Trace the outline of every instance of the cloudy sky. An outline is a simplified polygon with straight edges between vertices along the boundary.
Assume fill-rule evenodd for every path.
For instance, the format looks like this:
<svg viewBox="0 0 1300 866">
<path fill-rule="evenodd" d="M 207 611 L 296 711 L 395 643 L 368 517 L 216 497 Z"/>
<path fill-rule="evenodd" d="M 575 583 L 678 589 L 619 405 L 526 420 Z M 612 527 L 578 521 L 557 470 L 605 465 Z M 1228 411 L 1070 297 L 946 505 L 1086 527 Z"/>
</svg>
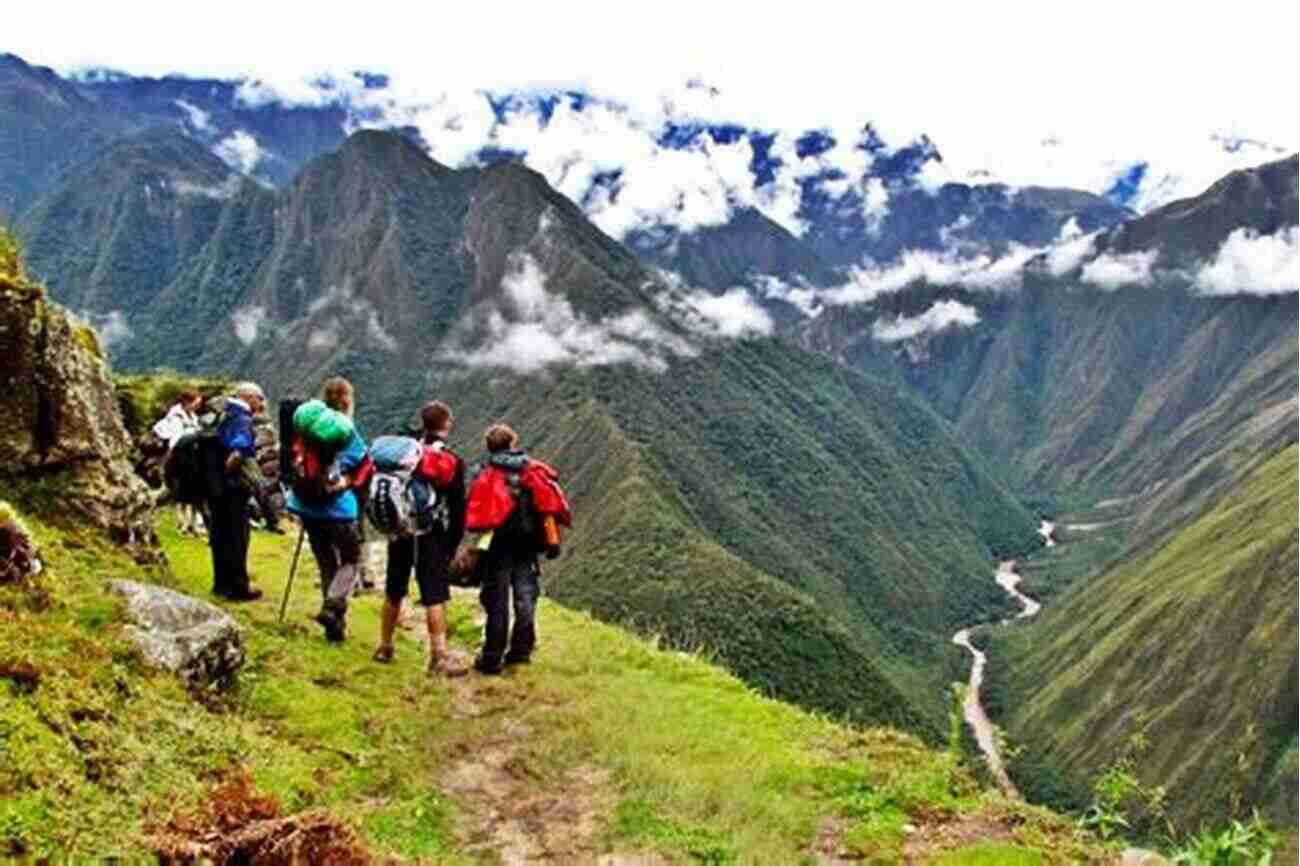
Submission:
<svg viewBox="0 0 1300 866">
<path fill-rule="evenodd" d="M 720 222 L 735 204 L 756 206 L 797 234 L 800 181 L 831 169 L 843 179 L 826 182 L 832 196 L 851 186 L 869 215 L 889 206 L 883 190 L 872 186 L 860 140 L 868 122 L 892 148 L 928 134 L 944 160 L 927 166 L 928 181 L 992 179 L 1010 184 L 1070 186 L 1106 194 L 1128 184 L 1122 203 L 1141 211 L 1199 191 L 1230 170 L 1263 162 L 1300 148 L 1300 114 L 1291 109 L 1293 12 L 1281 3 L 1179 4 L 1118 2 L 893 4 L 893 8 L 810 2 L 764 6 L 691 2 L 494 4 L 479 13 L 441 4 L 422 12 L 396 12 L 377 4 L 289 4 L 227 0 L 219 4 L 28 4 L 8 13 L 0 48 L 65 72 L 100 65 L 151 76 L 170 73 L 248 79 L 243 98 L 309 103 L 324 97 L 316 82 L 325 73 L 389 122 L 418 126 L 439 160 L 464 165 L 486 146 L 519 152 L 616 238 L 672 213 L 681 229 Z M 783 166 L 772 183 L 751 178 L 752 140 L 692 142 L 686 149 L 662 145 L 664 124 L 684 121 L 780 132 L 771 149 Z M 525 102 L 503 120 L 482 97 L 495 94 L 577 90 L 596 98 L 581 111 L 562 104 L 552 117 Z M 812 129 L 828 134 L 836 146 L 812 156 L 797 152 L 799 136 Z M 354 70 L 391 75 L 391 86 L 380 95 L 361 93 Z M 255 140 L 223 141 L 243 171 L 257 162 Z M 619 171 L 617 201 L 602 201 L 601 175 Z"/>
</svg>

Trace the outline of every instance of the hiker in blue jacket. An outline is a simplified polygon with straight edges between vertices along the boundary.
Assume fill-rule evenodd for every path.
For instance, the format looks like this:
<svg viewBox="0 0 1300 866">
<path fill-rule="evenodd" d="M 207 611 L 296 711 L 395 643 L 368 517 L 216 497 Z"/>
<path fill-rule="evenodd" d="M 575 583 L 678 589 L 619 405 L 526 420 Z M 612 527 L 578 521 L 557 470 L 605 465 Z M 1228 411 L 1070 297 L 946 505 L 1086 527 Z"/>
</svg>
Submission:
<svg viewBox="0 0 1300 866">
<path fill-rule="evenodd" d="M 247 567 L 249 536 L 248 502 L 251 491 L 248 480 L 250 469 L 256 469 L 255 438 L 252 421 L 253 415 L 265 406 L 265 395 L 256 383 L 246 382 L 234 387 L 234 396 L 226 401 L 217 435 L 219 464 L 215 467 L 216 477 L 209 483 L 211 520 L 209 539 L 213 565 L 214 594 L 232 601 L 251 601 L 261 597 L 262 592 L 251 585 Z"/>
<path fill-rule="evenodd" d="M 322 607 L 315 619 L 323 626 L 327 640 L 340 643 L 346 637 L 346 616 L 348 601 L 360 573 L 362 542 L 359 525 L 361 514 L 359 501 L 353 487 L 365 480 L 358 477 L 367 459 L 367 444 L 354 427 L 351 439 L 335 455 L 328 488 L 330 499 L 318 505 L 304 503 L 292 489 L 287 496 L 286 508 L 300 518 L 319 569 L 322 595 Z M 323 401 L 332 408 L 351 416 L 355 405 L 352 384 L 342 377 L 333 377 L 323 384 Z"/>
</svg>

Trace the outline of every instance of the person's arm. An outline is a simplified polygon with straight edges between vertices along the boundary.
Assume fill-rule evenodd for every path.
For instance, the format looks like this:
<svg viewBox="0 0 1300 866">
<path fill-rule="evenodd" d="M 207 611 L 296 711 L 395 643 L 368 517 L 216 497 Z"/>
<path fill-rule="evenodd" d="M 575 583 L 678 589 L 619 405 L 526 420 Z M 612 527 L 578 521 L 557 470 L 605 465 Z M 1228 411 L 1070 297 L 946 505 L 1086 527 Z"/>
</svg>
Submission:
<svg viewBox="0 0 1300 866">
<path fill-rule="evenodd" d="M 218 428 L 218 433 L 222 442 L 228 453 L 225 463 L 227 471 L 235 471 L 245 457 L 255 457 L 255 439 L 250 415 L 236 410 L 228 412 Z"/>
<path fill-rule="evenodd" d="M 449 520 L 448 529 L 448 538 L 450 548 L 454 550 L 460 545 L 465 533 L 465 522 L 467 504 L 465 463 L 457 456 L 455 473 L 447 491 Z"/>
<path fill-rule="evenodd" d="M 337 461 L 340 472 L 340 478 L 329 485 L 330 492 L 339 492 L 347 489 L 353 485 L 354 474 L 365 461 L 367 454 L 367 446 L 359 433 L 354 430 L 348 445 L 338 454 Z"/>
</svg>

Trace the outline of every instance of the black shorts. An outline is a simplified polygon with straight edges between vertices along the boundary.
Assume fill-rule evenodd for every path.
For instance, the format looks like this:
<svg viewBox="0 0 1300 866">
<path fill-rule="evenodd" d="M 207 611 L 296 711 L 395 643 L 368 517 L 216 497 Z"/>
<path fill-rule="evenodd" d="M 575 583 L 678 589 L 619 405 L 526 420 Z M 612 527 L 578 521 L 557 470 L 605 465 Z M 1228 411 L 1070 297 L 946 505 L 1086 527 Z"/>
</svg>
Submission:
<svg viewBox="0 0 1300 866">
<path fill-rule="evenodd" d="M 407 595 L 410 575 L 414 568 L 420 595 L 420 605 L 431 606 L 447 602 L 450 598 L 450 586 L 448 576 L 449 565 L 455 552 L 444 537 L 438 532 L 432 532 L 412 538 L 405 537 L 389 542 L 385 589 L 386 597 L 397 603 Z"/>
</svg>

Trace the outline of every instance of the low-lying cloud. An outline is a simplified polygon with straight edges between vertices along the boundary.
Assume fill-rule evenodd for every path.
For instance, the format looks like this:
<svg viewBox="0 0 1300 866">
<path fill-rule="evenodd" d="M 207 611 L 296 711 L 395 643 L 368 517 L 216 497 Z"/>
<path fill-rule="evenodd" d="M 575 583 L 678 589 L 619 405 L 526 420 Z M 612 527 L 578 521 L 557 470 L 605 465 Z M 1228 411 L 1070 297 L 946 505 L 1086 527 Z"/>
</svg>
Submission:
<svg viewBox="0 0 1300 866">
<path fill-rule="evenodd" d="M 1155 250 L 1143 250 L 1120 254 L 1104 253 L 1083 265 L 1080 277 L 1082 281 L 1106 290 L 1111 291 L 1127 286 L 1150 286 L 1154 280 L 1154 267 L 1159 253 Z"/>
<path fill-rule="evenodd" d="M 667 370 L 667 356 L 695 354 L 694 347 L 656 322 L 644 310 L 633 310 L 607 319 L 593 320 L 576 311 L 566 298 L 547 292 L 545 275 L 531 254 L 516 254 L 502 283 L 502 302 L 474 311 L 452 339 L 452 346 L 441 353 L 442 359 L 458 366 L 508 369 L 520 373 L 535 373 L 557 364 L 582 367 L 628 364 L 658 372 Z"/>
<path fill-rule="evenodd" d="M 172 101 L 186 114 L 189 125 L 196 131 L 204 132 L 210 130 L 210 114 L 194 105 L 182 99 L 176 99 Z"/>
<path fill-rule="evenodd" d="M 241 175 L 232 172 L 221 184 L 209 185 L 198 184 L 185 180 L 181 180 L 174 183 L 173 188 L 178 195 L 196 195 L 221 200 L 228 200 L 237 193 L 241 185 Z"/>
<path fill-rule="evenodd" d="M 304 318 L 289 324 L 290 329 L 305 323 L 311 327 L 308 339 L 308 348 L 316 350 L 332 349 L 339 343 L 342 334 L 365 334 L 368 346 L 394 352 L 398 350 L 398 341 L 383 325 L 379 309 L 366 298 L 353 293 L 350 283 L 345 280 L 345 284 L 329 286 L 309 303 Z"/>
<path fill-rule="evenodd" d="M 213 152 L 231 167 L 244 174 L 250 174 L 261 160 L 264 154 L 255 137 L 244 130 L 236 130 L 213 146 Z"/>
<path fill-rule="evenodd" d="M 695 335 L 731 339 L 771 335 L 774 329 L 772 318 L 758 302 L 750 290 L 742 286 L 734 287 L 720 294 L 687 288 L 679 274 L 660 270 L 660 277 L 670 287 L 670 291 L 659 294 L 657 301 L 663 311 L 678 321 Z"/>
<path fill-rule="evenodd" d="M 231 315 L 231 321 L 236 337 L 243 345 L 248 346 L 257 340 L 261 326 L 267 319 L 267 310 L 263 307 L 254 305 L 238 308 Z"/>
<path fill-rule="evenodd" d="M 973 327 L 981 320 L 974 307 L 952 300 L 940 300 L 920 315 L 909 317 L 902 316 L 887 320 L 879 320 L 873 324 L 872 335 L 875 340 L 886 343 L 898 342 L 915 338 L 924 335 L 940 333 L 951 328 Z"/>
<path fill-rule="evenodd" d="M 113 310 L 106 313 L 100 313 L 88 311 L 82 311 L 74 313 L 75 318 L 89 327 L 94 331 L 102 347 L 106 350 L 129 341 L 135 335 L 124 313 L 119 310 Z"/>
<path fill-rule="evenodd" d="M 1248 229 L 1240 229 L 1230 234 L 1214 258 L 1195 274 L 1194 285 L 1199 292 L 1209 295 L 1275 295 L 1300 291 L 1300 245 L 1296 226 L 1290 226 L 1270 235 L 1260 235 Z"/>
</svg>

